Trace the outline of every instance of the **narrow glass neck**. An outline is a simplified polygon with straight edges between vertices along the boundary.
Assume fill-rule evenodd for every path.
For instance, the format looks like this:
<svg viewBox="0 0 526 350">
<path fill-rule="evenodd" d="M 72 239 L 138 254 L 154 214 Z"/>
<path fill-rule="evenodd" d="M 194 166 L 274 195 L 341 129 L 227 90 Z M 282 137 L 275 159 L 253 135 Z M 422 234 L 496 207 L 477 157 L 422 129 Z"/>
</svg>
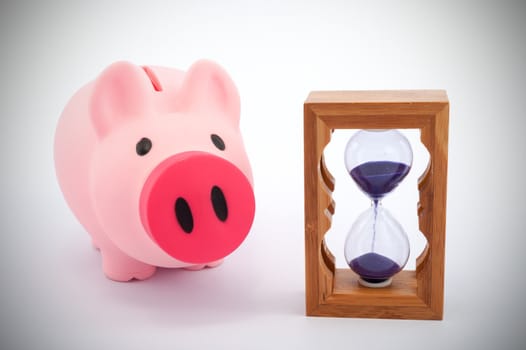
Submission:
<svg viewBox="0 0 526 350">
<path fill-rule="evenodd" d="M 381 199 L 373 199 L 371 202 L 371 206 L 376 207 L 378 207 L 382 205 Z"/>
</svg>

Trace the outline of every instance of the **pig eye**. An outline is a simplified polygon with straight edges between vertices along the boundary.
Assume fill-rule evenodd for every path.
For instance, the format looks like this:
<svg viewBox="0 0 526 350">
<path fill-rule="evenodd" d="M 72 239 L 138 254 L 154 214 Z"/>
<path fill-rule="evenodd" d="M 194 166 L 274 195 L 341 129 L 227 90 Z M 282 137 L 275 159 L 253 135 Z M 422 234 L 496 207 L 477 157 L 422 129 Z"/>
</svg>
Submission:
<svg viewBox="0 0 526 350">
<path fill-rule="evenodd" d="M 146 138 L 142 138 L 136 145 L 136 152 L 139 156 L 143 156 L 147 154 L 151 150 L 152 146 L 152 143 L 150 139 Z"/>
<path fill-rule="evenodd" d="M 222 151 L 225 150 L 225 144 L 221 137 L 216 134 L 211 134 L 211 136 L 210 136 L 213 143 L 216 147 L 217 148 Z"/>
</svg>

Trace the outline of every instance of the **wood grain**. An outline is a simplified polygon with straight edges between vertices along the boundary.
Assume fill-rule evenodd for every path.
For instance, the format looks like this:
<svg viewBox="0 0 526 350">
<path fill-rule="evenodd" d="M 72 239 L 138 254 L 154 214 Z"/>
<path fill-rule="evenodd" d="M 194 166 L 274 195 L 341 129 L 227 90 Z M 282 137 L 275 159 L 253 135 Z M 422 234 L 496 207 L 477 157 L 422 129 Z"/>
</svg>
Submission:
<svg viewBox="0 0 526 350">
<path fill-rule="evenodd" d="M 417 319 L 442 319 L 443 313 L 447 171 L 449 104 L 446 92 L 441 90 L 404 90 L 398 91 L 319 91 L 310 93 L 304 105 L 304 159 L 305 215 L 306 315 L 317 316 L 392 318 Z M 324 162 L 323 151 L 329 142 L 332 129 L 362 129 L 366 128 L 391 129 L 417 128 L 421 130 L 421 141 L 430 153 L 430 163 L 418 182 L 419 200 L 417 211 L 420 229 L 427 240 L 427 246 L 417 260 L 416 271 L 404 271 L 396 275 L 390 287 L 379 289 L 366 288 L 357 283 L 357 277 L 350 269 L 336 269 L 334 257 L 325 244 L 324 237 L 330 227 L 336 204 L 332 198 L 335 182 Z"/>
</svg>

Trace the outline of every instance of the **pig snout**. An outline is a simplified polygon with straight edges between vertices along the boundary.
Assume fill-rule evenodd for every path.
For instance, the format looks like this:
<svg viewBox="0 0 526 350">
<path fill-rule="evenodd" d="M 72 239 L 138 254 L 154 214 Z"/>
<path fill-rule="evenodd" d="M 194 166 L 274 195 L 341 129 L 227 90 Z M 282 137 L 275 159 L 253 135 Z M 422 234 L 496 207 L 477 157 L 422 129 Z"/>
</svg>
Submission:
<svg viewBox="0 0 526 350">
<path fill-rule="evenodd" d="M 255 201 L 252 186 L 243 172 L 227 160 L 205 152 L 192 151 L 175 155 L 161 162 L 149 175 L 142 190 L 140 198 L 140 214 L 142 223 L 147 233 L 169 255 L 183 262 L 194 264 L 203 264 L 222 259 L 233 251 L 243 242 L 249 231 L 253 221 L 255 210 Z"/>
</svg>

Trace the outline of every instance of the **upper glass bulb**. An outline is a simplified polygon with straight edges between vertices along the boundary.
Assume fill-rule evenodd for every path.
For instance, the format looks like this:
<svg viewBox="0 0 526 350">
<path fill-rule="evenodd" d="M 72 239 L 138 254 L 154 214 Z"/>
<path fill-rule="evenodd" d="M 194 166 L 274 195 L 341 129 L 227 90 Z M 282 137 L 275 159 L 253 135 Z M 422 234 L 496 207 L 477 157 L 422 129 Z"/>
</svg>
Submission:
<svg viewBox="0 0 526 350">
<path fill-rule="evenodd" d="M 392 191 L 407 175 L 412 165 L 413 155 L 410 144 L 406 137 L 397 130 L 393 129 L 368 129 L 364 130 L 360 130 L 351 137 L 346 146 L 345 153 L 345 162 L 347 170 L 353 179 L 364 193 L 376 202 Z"/>
</svg>

